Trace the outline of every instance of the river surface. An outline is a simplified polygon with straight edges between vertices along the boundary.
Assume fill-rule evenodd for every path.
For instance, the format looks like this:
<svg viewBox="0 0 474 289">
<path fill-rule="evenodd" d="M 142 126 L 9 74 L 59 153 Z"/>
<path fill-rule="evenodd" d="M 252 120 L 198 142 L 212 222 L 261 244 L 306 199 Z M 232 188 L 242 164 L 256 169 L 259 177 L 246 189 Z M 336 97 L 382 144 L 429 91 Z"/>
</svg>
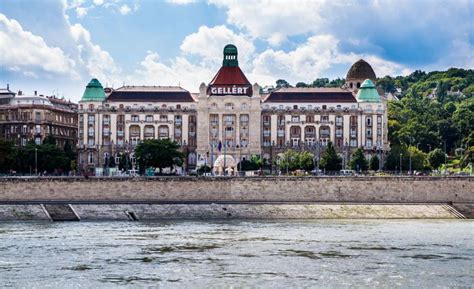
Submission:
<svg viewBox="0 0 474 289">
<path fill-rule="evenodd" d="M 474 284 L 474 222 L 462 220 L 326 220 L 292 221 L 177 221 L 155 222 L 90 222 L 68 223 L 26 222 L 0 223 L 0 287 L 47 288 L 95 288 L 128 287 L 133 288 L 156 287 L 202 288 L 243 287 L 286 288 L 305 287 L 358 287 L 387 288 L 410 287 L 441 288 L 455 286 L 468 288 Z"/>
</svg>

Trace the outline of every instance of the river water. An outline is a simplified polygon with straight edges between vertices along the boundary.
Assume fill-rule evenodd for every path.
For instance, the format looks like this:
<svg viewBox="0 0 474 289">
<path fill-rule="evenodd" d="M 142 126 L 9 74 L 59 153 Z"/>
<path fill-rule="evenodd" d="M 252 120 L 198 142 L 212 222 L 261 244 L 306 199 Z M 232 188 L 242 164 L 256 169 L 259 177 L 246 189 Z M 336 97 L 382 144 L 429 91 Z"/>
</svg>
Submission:
<svg viewBox="0 0 474 289">
<path fill-rule="evenodd" d="M 459 220 L 292 220 L 288 221 L 177 221 L 155 222 L 90 222 L 68 223 L 26 222 L 0 223 L 0 287 L 53 288 L 168 287 L 190 288 L 253 287 L 276 288 L 315 287 L 429 287 L 433 288 L 453 286 L 468 287 L 474 285 L 474 221 Z"/>
</svg>

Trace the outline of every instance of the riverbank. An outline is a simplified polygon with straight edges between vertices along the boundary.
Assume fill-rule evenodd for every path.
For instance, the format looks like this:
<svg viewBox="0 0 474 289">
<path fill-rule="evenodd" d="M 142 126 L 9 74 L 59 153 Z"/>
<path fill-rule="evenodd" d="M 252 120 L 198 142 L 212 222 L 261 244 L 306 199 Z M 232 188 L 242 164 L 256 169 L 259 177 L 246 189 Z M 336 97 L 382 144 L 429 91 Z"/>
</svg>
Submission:
<svg viewBox="0 0 474 289">
<path fill-rule="evenodd" d="M 0 220 L 134 220 L 179 219 L 223 219 L 230 218 L 253 219 L 289 219 L 352 218 L 359 219 L 388 218 L 472 218 L 474 214 L 474 178 L 468 177 L 269 177 L 235 178 L 222 177 L 210 178 L 180 177 L 124 178 L 51 178 L 0 178 Z"/>
</svg>

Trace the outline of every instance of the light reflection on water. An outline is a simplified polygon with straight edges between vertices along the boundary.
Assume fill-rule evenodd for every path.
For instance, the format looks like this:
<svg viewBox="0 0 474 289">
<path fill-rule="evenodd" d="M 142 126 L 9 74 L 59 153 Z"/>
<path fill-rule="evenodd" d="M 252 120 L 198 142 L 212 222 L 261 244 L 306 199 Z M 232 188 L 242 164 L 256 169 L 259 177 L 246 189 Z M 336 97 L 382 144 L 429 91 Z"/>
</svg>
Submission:
<svg viewBox="0 0 474 289">
<path fill-rule="evenodd" d="M 76 287 L 146 287 L 151 286 L 201 288 L 230 286 L 239 287 L 266 287 L 270 288 L 348 286 L 390 288 L 404 286 L 424 287 L 471 286 L 474 282 L 474 222 L 462 220 L 293 220 L 289 221 L 194 221 L 50 223 L 44 222 L 0 223 L 0 287 L 41 287 L 65 288 Z"/>
</svg>

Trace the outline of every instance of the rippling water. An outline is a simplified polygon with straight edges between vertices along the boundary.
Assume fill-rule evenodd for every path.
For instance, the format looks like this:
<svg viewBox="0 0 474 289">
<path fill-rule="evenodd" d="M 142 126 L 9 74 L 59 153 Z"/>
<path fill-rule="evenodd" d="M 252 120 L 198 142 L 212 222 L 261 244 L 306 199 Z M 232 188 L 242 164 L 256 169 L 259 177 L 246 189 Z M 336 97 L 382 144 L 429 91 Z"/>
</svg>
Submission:
<svg viewBox="0 0 474 289">
<path fill-rule="evenodd" d="M 408 286 L 423 287 L 472 286 L 474 282 L 474 222 L 457 220 L 449 221 L 409 220 L 313 220 L 308 221 L 193 221 L 143 222 L 19 223 L 0 223 L 0 286 L 7 287 L 43 288 L 48 286 L 53 288 L 100 287 L 151 287 L 155 286 L 195 288 L 224 287 L 266 287 L 270 288 L 367 286 L 391 288 Z"/>
</svg>

